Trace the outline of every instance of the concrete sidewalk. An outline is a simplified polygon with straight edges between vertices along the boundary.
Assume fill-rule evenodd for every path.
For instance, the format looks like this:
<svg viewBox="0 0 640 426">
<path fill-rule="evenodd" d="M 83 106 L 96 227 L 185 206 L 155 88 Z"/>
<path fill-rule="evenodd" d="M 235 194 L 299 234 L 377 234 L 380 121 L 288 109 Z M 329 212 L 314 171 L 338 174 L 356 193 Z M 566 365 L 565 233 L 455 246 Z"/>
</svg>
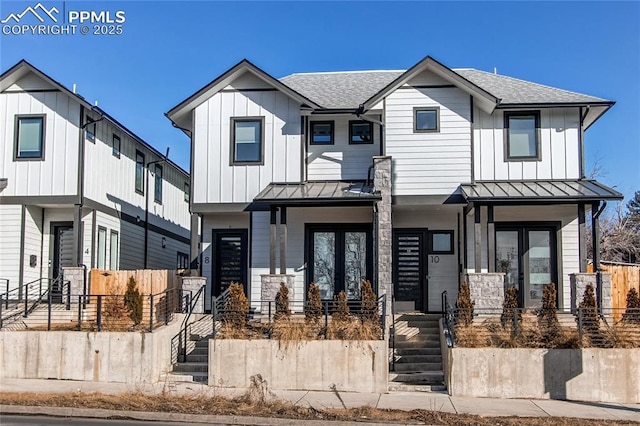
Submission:
<svg viewBox="0 0 640 426">
<path fill-rule="evenodd" d="M 588 402 L 545 400 L 450 397 L 446 393 L 428 392 L 393 392 L 382 394 L 310 391 L 271 391 L 270 397 L 292 402 L 297 405 L 310 406 L 316 409 L 369 406 L 384 409 L 393 409 L 404 410 L 423 409 L 460 414 L 472 414 L 486 417 L 501 416 L 545 417 L 569 417 L 610 420 L 640 421 L 640 404 L 592 403 Z M 0 392 L 66 393 L 71 392 L 99 392 L 113 394 L 134 391 L 154 394 L 164 391 L 181 395 L 221 395 L 231 397 L 242 395 L 245 390 L 217 388 L 195 383 L 186 382 L 167 384 L 159 383 L 155 384 L 135 385 L 112 383 L 27 379 L 3 379 L 0 383 Z"/>
</svg>

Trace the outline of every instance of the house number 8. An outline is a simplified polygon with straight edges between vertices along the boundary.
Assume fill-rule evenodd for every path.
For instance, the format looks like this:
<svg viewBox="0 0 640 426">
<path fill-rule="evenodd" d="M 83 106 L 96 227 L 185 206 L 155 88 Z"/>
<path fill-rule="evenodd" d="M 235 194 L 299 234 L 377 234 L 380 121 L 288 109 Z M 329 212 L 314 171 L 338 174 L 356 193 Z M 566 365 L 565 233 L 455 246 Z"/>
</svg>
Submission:
<svg viewBox="0 0 640 426">
<path fill-rule="evenodd" d="M 204 263 L 208 264 L 209 262 L 210 264 L 210 260 L 209 257 L 205 257 L 204 259 Z"/>
<path fill-rule="evenodd" d="M 439 256 L 435 255 L 437 256 L 430 256 L 430 262 L 433 263 L 439 263 Z"/>
</svg>

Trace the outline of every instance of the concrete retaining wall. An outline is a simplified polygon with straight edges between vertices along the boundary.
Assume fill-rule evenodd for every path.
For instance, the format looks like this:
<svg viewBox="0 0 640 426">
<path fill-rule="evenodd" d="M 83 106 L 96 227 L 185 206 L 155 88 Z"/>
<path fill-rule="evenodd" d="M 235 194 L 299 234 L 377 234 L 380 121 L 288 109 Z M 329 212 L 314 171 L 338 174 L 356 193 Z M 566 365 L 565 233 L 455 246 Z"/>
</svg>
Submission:
<svg viewBox="0 0 640 426">
<path fill-rule="evenodd" d="M 176 314 L 172 323 L 151 333 L 131 332 L 90 332 L 68 331 L 4 331 L 0 333 L 0 378 L 56 379 L 90 381 L 132 383 L 156 383 L 161 375 L 171 369 L 171 338 L 178 333 L 184 314 Z"/>
<path fill-rule="evenodd" d="M 339 391 L 367 392 L 387 392 L 388 369 L 387 346 L 386 341 L 349 341 L 329 340 L 286 343 L 273 340 L 213 340 L 209 341 L 209 386 L 216 386 L 236 388 L 249 388 L 251 376 L 260 374 L 270 389 L 287 390 L 313 390 L 328 391 L 334 384 Z"/>
<path fill-rule="evenodd" d="M 640 403 L 640 349 L 548 349 L 448 348 L 449 379 L 448 389 L 451 396 L 552 399 L 622 403 Z"/>
</svg>

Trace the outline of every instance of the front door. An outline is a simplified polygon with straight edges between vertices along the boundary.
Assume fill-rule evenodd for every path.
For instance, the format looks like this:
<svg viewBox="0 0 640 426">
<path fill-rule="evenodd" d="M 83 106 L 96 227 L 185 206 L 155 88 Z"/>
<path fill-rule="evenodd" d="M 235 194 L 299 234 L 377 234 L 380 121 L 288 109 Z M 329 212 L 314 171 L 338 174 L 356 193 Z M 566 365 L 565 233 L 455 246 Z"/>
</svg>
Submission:
<svg viewBox="0 0 640 426">
<path fill-rule="evenodd" d="M 64 267 L 77 266 L 73 264 L 74 236 L 72 224 L 63 223 L 65 224 L 52 224 L 52 231 L 54 238 L 53 246 L 52 285 L 52 298 L 54 302 L 62 302 L 62 276 Z"/>
<path fill-rule="evenodd" d="M 314 282 L 319 285 L 322 300 L 328 300 L 341 291 L 345 291 L 348 299 L 352 300 L 360 298 L 360 290 L 362 281 L 367 280 L 372 281 L 373 262 L 371 225 L 366 224 L 331 224 L 327 225 L 307 225 L 307 262 L 309 271 L 307 275 L 308 284 Z"/>
<path fill-rule="evenodd" d="M 217 297 L 229 287 L 231 283 L 239 283 L 243 284 L 245 293 L 248 298 L 248 232 L 245 228 L 235 230 L 213 230 L 213 263 L 212 267 L 213 287 L 213 295 Z"/>
<path fill-rule="evenodd" d="M 425 281 L 427 273 L 427 266 L 424 260 L 426 255 L 427 239 L 428 234 L 427 229 L 412 230 L 396 229 L 393 233 L 393 276 L 395 300 L 398 308 L 397 310 L 412 310 L 423 311 L 427 304 L 425 300 Z"/>
<path fill-rule="evenodd" d="M 505 287 L 514 286 L 518 289 L 520 305 L 526 308 L 533 308 L 542 306 L 543 285 L 553 283 L 557 284 L 556 226 L 534 225 L 517 226 L 506 224 L 496 224 L 496 272 L 505 272 Z"/>
</svg>

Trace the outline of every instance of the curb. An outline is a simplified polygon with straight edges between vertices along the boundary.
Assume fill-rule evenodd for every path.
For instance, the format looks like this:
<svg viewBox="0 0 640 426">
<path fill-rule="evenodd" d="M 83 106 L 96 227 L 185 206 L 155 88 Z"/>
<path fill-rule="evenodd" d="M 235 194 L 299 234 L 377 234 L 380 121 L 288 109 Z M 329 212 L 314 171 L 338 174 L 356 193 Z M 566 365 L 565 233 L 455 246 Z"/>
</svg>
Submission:
<svg viewBox="0 0 640 426">
<path fill-rule="evenodd" d="M 202 415 L 166 412 L 122 411 L 116 410 L 63 407 L 33 406 L 0 405 L 0 412 L 4 415 L 38 415 L 54 417 L 69 417 L 103 419 L 122 419 L 182 423 L 196 423 L 230 425 L 280 426 L 287 425 L 315 425 L 320 426 L 330 422 L 332 426 L 362 426 L 364 421 L 341 421 L 276 418 L 245 416 L 223 415 Z M 367 425 L 376 426 L 387 426 L 400 423 L 376 423 L 366 422 Z"/>
</svg>

